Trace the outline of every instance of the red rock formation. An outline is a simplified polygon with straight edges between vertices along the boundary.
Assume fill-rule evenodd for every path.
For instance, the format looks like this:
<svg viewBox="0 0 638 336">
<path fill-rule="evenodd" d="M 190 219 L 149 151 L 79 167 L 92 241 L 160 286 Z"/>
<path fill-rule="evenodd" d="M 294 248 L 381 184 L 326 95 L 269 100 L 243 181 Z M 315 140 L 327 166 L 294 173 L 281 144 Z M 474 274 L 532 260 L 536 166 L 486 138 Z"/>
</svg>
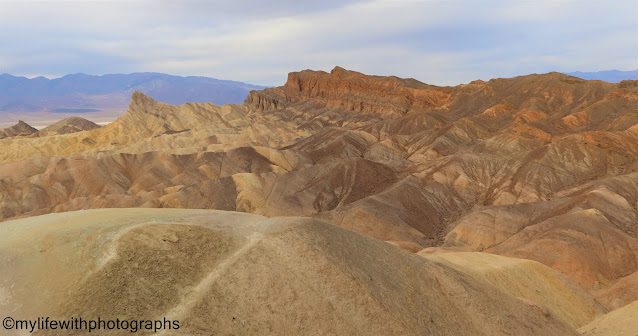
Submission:
<svg viewBox="0 0 638 336">
<path fill-rule="evenodd" d="M 341 107 L 347 110 L 351 111 L 375 114 L 399 116 L 409 112 L 440 107 L 449 101 L 451 89 L 428 85 L 412 79 L 404 79 L 393 77 L 367 76 L 357 72 L 349 71 L 336 66 L 330 73 L 308 70 L 290 73 L 287 82 L 283 87 L 271 88 L 261 91 L 252 91 L 247 99 L 246 104 L 252 105 L 262 110 L 272 110 L 303 101 L 311 100 L 316 103 L 328 107 Z"/>
</svg>

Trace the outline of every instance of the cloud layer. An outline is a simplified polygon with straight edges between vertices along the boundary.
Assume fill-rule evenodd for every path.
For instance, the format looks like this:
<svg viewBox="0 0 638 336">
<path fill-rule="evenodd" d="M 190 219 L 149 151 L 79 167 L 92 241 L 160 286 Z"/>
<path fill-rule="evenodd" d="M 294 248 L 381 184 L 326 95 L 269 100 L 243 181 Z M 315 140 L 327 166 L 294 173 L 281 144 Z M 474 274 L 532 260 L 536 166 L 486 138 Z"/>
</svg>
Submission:
<svg viewBox="0 0 638 336">
<path fill-rule="evenodd" d="M 412 77 L 431 84 L 450 85 L 473 80 L 552 71 L 593 71 L 611 69 L 630 70 L 638 67 L 638 1 L 571 1 L 549 0 L 523 1 L 448 1 L 443 0 L 301 1 L 284 0 L 214 1 L 0 1 L 0 72 L 31 76 L 40 75 L 56 76 L 80 72 L 94 74 L 151 71 L 183 75 L 201 75 L 268 85 L 282 85 L 288 72 L 307 68 L 329 70 L 336 65 L 366 73 Z"/>
</svg>

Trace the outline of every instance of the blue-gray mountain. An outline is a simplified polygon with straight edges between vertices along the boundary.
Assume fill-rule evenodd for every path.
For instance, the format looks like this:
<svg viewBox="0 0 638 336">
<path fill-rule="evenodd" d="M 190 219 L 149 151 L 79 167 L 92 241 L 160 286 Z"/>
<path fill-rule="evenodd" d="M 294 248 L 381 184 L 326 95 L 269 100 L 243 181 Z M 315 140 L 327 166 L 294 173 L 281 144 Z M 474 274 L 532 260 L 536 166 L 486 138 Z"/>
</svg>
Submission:
<svg viewBox="0 0 638 336">
<path fill-rule="evenodd" d="M 131 94 L 135 91 L 141 91 L 159 101 L 174 104 L 180 104 L 188 102 L 212 102 L 218 105 L 230 103 L 241 103 L 250 91 L 263 89 L 264 87 L 240 82 L 202 77 L 184 77 L 155 73 L 134 73 L 132 74 L 110 74 L 98 76 L 79 74 L 68 75 L 57 79 L 16 77 L 8 74 L 0 75 L 0 113 L 50 112 L 59 113 L 82 113 L 118 109 L 126 110 Z"/>
<path fill-rule="evenodd" d="M 638 80 L 638 69 L 631 71 L 623 71 L 615 70 L 592 72 L 581 72 L 579 71 L 566 74 L 588 80 L 601 80 L 612 83 L 616 83 L 620 82 L 624 80 Z"/>
</svg>

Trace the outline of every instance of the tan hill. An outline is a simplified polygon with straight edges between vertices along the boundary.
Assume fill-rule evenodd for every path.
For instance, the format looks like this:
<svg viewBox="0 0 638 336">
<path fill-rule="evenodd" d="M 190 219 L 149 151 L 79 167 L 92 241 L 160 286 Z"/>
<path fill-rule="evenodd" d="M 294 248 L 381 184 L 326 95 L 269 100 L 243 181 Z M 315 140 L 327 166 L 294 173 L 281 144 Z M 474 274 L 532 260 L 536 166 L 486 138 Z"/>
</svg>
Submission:
<svg viewBox="0 0 638 336">
<path fill-rule="evenodd" d="M 74 133 L 78 132 L 91 130 L 95 129 L 100 128 L 100 126 L 91 121 L 78 117 L 69 117 L 46 127 L 36 133 L 39 136 L 44 136 L 60 134 L 65 134 Z"/>
<path fill-rule="evenodd" d="M 595 291 L 596 296 L 610 308 L 615 309 L 622 307 L 636 300 L 638 296 L 638 272 L 635 272 L 622 278 L 614 283 L 612 286 Z"/>
<path fill-rule="evenodd" d="M 217 106 L 213 104 L 198 104 L 192 103 L 176 106 L 157 102 L 140 92 L 135 92 L 132 97 L 130 107 L 124 115 L 106 126 L 91 131 L 57 136 L 54 140 L 49 138 L 0 140 L 0 145 L 8 150 L 0 154 L 0 162 L 12 162 L 41 157 L 80 155 L 93 158 L 99 154 L 112 153 L 144 153 L 159 150 L 172 153 L 195 153 L 203 151 L 211 151 L 254 144 L 276 147 L 288 140 L 296 139 L 309 133 L 295 131 L 296 125 L 281 122 L 272 117 L 266 117 L 253 113 L 242 105 L 233 105 Z"/>
<path fill-rule="evenodd" d="M 0 139 L 6 138 L 10 138 L 18 136 L 27 136 L 37 132 L 37 130 L 23 121 L 19 121 L 17 124 L 7 128 L 0 129 Z"/>
<path fill-rule="evenodd" d="M 425 249 L 418 253 L 423 257 L 434 262 L 449 266 L 463 273 L 483 279 L 512 296 L 526 299 L 546 307 L 563 320 L 575 328 L 581 327 L 607 312 L 603 305 L 597 302 L 594 297 L 560 273 L 540 263 L 529 260 L 506 257 L 485 253 L 469 252 L 433 253 Z"/>
<path fill-rule="evenodd" d="M 624 81 L 617 84 L 584 80 L 557 73 L 478 81 L 454 87 L 436 87 L 408 79 L 372 76 L 337 68 L 329 73 L 308 70 L 290 74 L 285 86 L 252 92 L 242 105 L 187 104 L 176 106 L 159 103 L 142 94 L 134 93 L 127 113 L 109 125 L 89 131 L 45 137 L 0 139 L 0 215 L 3 219 L 90 208 L 117 207 L 158 207 L 218 209 L 249 212 L 267 216 L 310 216 L 417 252 L 427 246 L 456 251 L 480 251 L 538 261 L 568 276 L 611 309 L 638 299 L 632 288 L 638 264 L 638 81 Z"/>
<path fill-rule="evenodd" d="M 603 316 L 591 323 L 577 330 L 585 336 L 635 336 L 638 332 L 638 300 L 632 303 L 609 313 Z"/>
<path fill-rule="evenodd" d="M 85 318 L 155 319 L 161 317 L 180 321 L 180 332 L 170 331 L 165 334 L 228 334 L 261 335 L 265 334 L 434 335 L 579 335 L 575 331 L 545 308 L 506 294 L 488 283 L 382 242 L 312 219 L 302 218 L 266 218 L 254 215 L 215 211 L 160 209 L 107 209 L 54 214 L 5 222 L 0 228 L 0 255 L 4 270 L 0 275 L 0 293 L 11 293 L 0 302 L 0 308 L 24 319 L 52 315 L 59 319 L 81 316 Z M 35 334 L 55 335 L 55 331 L 42 331 Z"/>
</svg>

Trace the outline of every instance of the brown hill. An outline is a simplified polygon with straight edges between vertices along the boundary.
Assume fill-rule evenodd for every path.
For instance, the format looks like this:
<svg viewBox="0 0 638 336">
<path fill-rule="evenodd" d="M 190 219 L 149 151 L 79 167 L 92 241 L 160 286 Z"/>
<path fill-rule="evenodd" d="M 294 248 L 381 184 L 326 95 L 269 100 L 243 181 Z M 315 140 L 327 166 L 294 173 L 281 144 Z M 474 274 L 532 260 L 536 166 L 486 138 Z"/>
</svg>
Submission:
<svg viewBox="0 0 638 336">
<path fill-rule="evenodd" d="M 60 134 L 67 134 L 96 129 L 100 127 L 100 126 L 91 121 L 82 118 L 76 117 L 69 117 L 46 127 L 36 133 L 39 136 L 44 136 Z"/>
<path fill-rule="evenodd" d="M 165 334 L 323 335 L 328 334 L 369 335 L 373 334 L 400 335 L 579 335 L 575 331 L 544 307 L 511 296 L 482 280 L 401 250 L 391 245 L 311 219 L 303 218 L 265 218 L 253 215 L 215 211 L 160 209 L 108 209 L 54 214 L 5 222 L 0 228 L 0 257 L 5 269 L 0 275 L 0 292 L 10 291 L 10 295 L 0 302 L 1 309 L 26 319 L 52 315 L 59 320 L 74 317 L 112 319 L 167 319 L 180 321 L 180 329 Z M 87 331 L 64 331 L 42 330 L 35 335 L 83 334 Z M 123 334 L 118 330 L 99 334 Z"/>
<path fill-rule="evenodd" d="M 613 309 L 638 299 L 632 288 L 638 268 L 638 89 L 638 80 L 616 84 L 584 80 L 557 73 L 478 81 L 454 87 L 434 87 L 411 79 L 371 76 L 336 68 L 331 73 L 308 71 L 290 74 L 285 86 L 252 92 L 243 105 L 186 104 L 175 106 L 159 103 L 142 94 L 134 93 L 127 114 L 103 128 L 53 137 L 0 139 L 0 216 L 5 219 L 63 211 L 108 207 L 142 207 L 208 208 L 249 212 L 269 216 L 309 216 L 416 251 L 426 247 L 441 247 L 448 250 L 481 251 L 534 260 L 560 271 Z"/>
<path fill-rule="evenodd" d="M 0 130 L 0 139 L 13 137 L 20 136 L 28 136 L 38 131 L 36 129 L 24 122 L 20 120 L 16 125 L 6 128 Z"/>
</svg>

